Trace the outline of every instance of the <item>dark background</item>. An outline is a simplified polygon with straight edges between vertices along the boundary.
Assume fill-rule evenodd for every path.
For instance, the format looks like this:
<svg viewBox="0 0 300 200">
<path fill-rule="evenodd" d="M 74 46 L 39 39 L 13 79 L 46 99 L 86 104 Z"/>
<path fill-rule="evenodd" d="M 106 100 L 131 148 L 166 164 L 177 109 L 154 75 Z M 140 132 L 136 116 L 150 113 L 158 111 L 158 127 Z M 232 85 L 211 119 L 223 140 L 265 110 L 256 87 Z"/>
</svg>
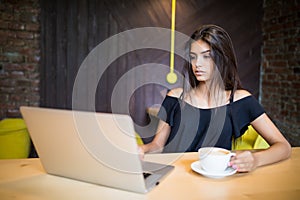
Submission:
<svg viewBox="0 0 300 200">
<path fill-rule="evenodd" d="M 56 1 L 41 0 L 41 31 L 40 106 L 72 109 L 72 91 L 75 77 L 80 65 L 91 50 L 96 46 L 111 36 L 126 30 L 141 27 L 154 27 L 171 28 L 171 0 L 107 0 L 99 1 L 93 0 L 81 1 L 77 0 L 71 1 L 64 0 Z M 231 35 L 238 60 L 239 71 L 244 87 L 258 98 L 259 92 L 259 80 L 261 57 L 262 34 L 261 30 L 262 0 L 242 0 L 238 1 L 232 0 L 221 1 L 217 0 L 177 0 L 176 9 L 176 31 L 189 35 L 198 27 L 203 24 L 215 24 L 221 26 Z M 97 89 L 95 110 L 101 112 L 111 112 L 111 95 L 115 84 L 121 76 L 129 70 L 139 65 L 151 62 L 169 65 L 169 53 L 153 49 L 143 49 L 126 54 L 112 63 L 101 78 Z M 155 84 L 147 84 L 133 92 L 129 107 L 130 113 L 136 124 L 143 126 L 149 123 L 149 118 L 145 110 L 151 106 L 162 102 L 166 88 Z M 180 71 L 182 67 L 182 60 L 176 56 L 175 63 L 175 69 Z M 143 137 L 147 137 L 150 133 L 140 133 Z M 169 88 L 178 87 L 178 85 L 169 85 Z"/>
</svg>

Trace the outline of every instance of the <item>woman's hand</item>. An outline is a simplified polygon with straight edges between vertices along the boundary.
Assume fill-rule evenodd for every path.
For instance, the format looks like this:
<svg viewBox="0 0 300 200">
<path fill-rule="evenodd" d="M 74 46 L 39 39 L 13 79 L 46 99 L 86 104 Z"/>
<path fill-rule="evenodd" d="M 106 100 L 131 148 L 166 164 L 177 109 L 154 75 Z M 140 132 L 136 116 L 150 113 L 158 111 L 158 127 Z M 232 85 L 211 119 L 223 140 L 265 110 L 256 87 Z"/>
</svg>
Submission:
<svg viewBox="0 0 300 200">
<path fill-rule="evenodd" d="M 230 162 L 229 165 L 230 166 L 235 169 L 237 169 L 238 172 L 246 172 L 253 171 L 257 166 L 257 162 L 253 153 L 249 151 L 237 151 L 235 156 L 232 157 Z"/>
<path fill-rule="evenodd" d="M 144 150 L 144 148 L 143 150 L 144 145 L 139 145 L 138 147 L 138 151 L 140 159 L 141 160 L 145 159 L 144 158 L 144 153 L 145 155 Z"/>
</svg>

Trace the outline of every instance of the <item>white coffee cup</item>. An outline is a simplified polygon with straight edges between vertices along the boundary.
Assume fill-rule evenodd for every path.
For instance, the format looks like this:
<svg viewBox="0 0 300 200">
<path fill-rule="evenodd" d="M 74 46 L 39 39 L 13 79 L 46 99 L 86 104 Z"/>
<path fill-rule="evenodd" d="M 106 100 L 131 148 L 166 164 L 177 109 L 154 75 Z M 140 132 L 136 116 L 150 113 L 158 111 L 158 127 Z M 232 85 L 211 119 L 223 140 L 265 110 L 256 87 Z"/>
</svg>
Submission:
<svg viewBox="0 0 300 200">
<path fill-rule="evenodd" d="M 205 171 L 212 172 L 220 172 L 225 171 L 228 166 L 231 157 L 237 155 L 226 149 L 214 147 L 203 147 L 205 148 L 201 148 L 198 150 L 201 166 Z"/>
</svg>

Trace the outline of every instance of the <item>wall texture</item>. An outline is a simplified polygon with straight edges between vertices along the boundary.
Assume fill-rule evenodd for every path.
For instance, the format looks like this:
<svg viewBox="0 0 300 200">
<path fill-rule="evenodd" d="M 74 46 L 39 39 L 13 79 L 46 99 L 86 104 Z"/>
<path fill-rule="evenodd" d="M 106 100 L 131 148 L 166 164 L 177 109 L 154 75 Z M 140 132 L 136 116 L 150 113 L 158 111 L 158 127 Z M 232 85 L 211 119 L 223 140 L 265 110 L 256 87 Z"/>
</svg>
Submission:
<svg viewBox="0 0 300 200">
<path fill-rule="evenodd" d="M 0 119 L 8 117 L 20 117 L 19 106 L 24 105 L 39 105 L 39 70 L 38 72 L 40 56 L 40 35 L 39 33 L 40 29 L 39 18 L 40 10 L 38 0 L 24 0 L 20 1 L 14 0 L 2 0 L 0 3 Z"/>
<path fill-rule="evenodd" d="M 264 0 L 264 13 L 262 25 L 263 37 L 262 57 L 261 80 L 261 102 L 267 112 L 290 142 L 293 146 L 300 146 L 300 61 L 300 0 Z"/>
</svg>

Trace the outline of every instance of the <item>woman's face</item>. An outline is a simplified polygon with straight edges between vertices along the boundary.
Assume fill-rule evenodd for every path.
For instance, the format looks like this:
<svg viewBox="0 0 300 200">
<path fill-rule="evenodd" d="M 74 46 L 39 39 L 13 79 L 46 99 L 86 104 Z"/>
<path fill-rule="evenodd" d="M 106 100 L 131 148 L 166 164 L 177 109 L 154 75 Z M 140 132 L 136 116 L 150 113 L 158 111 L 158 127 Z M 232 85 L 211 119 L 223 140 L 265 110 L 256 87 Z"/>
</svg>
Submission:
<svg viewBox="0 0 300 200">
<path fill-rule="evenodd" d="M 201 40 L 197 40 L 191 44 L 190 56 L 190 60 L 192 65 L 192 69 L 195 76 L 198 81 L 203 82 L 210 80 L 213 72 L 214 67 L 214 63 L 211 56 L 211 49 L 209 45 L 205 42 Z"/>
</svg>

